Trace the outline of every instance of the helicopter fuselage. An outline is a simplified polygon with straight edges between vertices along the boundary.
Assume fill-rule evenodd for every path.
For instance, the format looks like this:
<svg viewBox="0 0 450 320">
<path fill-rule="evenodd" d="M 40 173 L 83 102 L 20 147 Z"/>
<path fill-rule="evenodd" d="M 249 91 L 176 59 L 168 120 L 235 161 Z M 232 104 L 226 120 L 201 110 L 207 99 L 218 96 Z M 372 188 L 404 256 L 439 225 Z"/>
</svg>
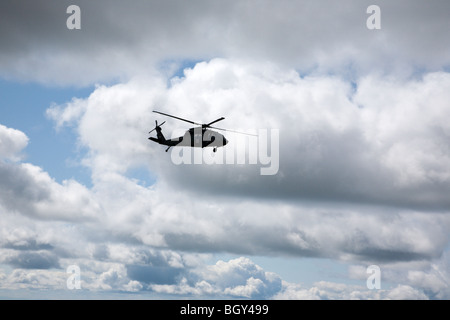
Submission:
<svg viewBox="0 0 450 320">
<path fill-rule="evenodd" d="M 161 132 L 160 128 L 157 129 L 158 133 L 158 138 L 149 137 L 149 139 L 158 143 L 164 145 L 171 147 L 177 146 L 182 147 L 199 147 L 197 148 L 213 147 L 215 152 L 217 147 L 222 147 L 228 143 L 227 139 L 221 134 L 215 131 L 208 129 L 200 127 L 196 127 L 190 129 L 186 131 L 184 135 L 177 138 L 165 139 Z"/>
</svg>

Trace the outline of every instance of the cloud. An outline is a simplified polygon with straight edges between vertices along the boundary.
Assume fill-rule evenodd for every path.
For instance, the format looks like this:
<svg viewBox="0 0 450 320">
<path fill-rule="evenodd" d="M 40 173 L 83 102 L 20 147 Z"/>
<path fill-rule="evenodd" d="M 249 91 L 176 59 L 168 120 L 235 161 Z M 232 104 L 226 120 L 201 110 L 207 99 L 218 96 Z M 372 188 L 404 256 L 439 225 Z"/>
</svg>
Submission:
<svg viewBox="0 0 450 320">
<path fill-rule="evenodd" d="M 17 161 L 21 159 L 20 152 L 27 146 L 28 142 L 28 137 L 22 132 L 18 130 L 10 128 L 0 124 L 0 159 L 6 159 L 8 160 Z"/>
<path fill-rule="evenodd" d="M 40 168 L 31 164 L 24 163 L 18 164 L 13 164 L 0 162 L 0 205 L 9 211 L 18 212 L 41 219 L 58 219 L 70 221 L 85 219 L 93 219 L 95 215 L 102 210 L 92 197 L 90 193 L 84 186 L 73 180 L 65 180 L 61 185 L 56 182 L 45 172 Z"/>
<path fill-rule="evenodd" d="M 295 199 L 376 204 L 424 210 L 446 210 L 449 206 L 448 198 L 450 170 L 449 154 L 446 145 L 448 127 L 444 120 L 447 115 L 446 101 L 450 98 L 445 89 L 450 81 L 448 72 L 431 73 L 418 80 L 395 80 L 371 76 L 363 77 L 354 85 L 337 77 L 301 77 L 293 70 L 279 68 L 272 64 L 251 64 L 215 58 L 208 63 L 204 62 L 185 70 L 185 77 L 172 79 L 172 86 L 166 88 L 160 77 L 138 78 L 128 83 L 109 87 L 100 87 L 86 100 L 74 101 L 65 106 L 55 106 L 47 112 L 59 125 L 75 121 L 81 142 L 91 150 L 90 157 L 84 161 L 93 171 L 94 178 L 101 171 L 124 172 L 133 167 L 146 167 L 173 187 L 217 194 L 244 195 L 276 199 Z M 150 111 L 156 108 L 198 121 L 209 121 L 221 115 L 228 116 L 221 126 L 254 130 L 258 128 L 280 129 L 279 152 L 279 170 L 275 176 L 261 177 L 258 170 L 265 165 L 251 166 L 247 158 L 245 166 L 170 165 L 158 155 L 158 146 L 149 146 L 141 134 L 151 128 L 155 118 Z M 227 150 L 236 150 L 240 137 L 228 134 L 230 145 L 216 156 L 225 159 Z M 182 127 L 182 123 L 169 120 L 164 129 L 167 135 Z"/>
<path fill-rule="evenodd" d="M 200 296 L 213 294 L 221 296 L 227 296 L 244 298 L 261 299 L 269 298 L 281 289 L 281 280 L 278 275 L 269 272 L 265 272 L 261 267 L 255 264 L 249 259 L 242 257 L 227 262 L 220 260 L 214 265 L 192 271 L 192 273 L 181 279 L 179 283 L 166 285 L 152 285 L 151 289 L 155 291 L 168 294 L 195 295 Z"/>
<path fill-rule="evenodd" d="M 20 290 L 25 288 L 30 289 L 41 289 L 52 288 L 57 287 L 64 283 L 66 278 L 65 274 L 61 272 L 57 272 L 46 270 L 35 270 L 19 269 L 15 269 L 9 274 L 5 276 L 2 280 L 2 288 L 7 289 Z"/>
<path fill-rule="evenodd" d="M 185 70 L 184 78 L 174 78 L 169 87 L 162 77 L 138 77 L 128 83 L 98 87 L 89 97 L 49 107 L 48 114 L 61 131 L 66 126 L 72 126 L 78 135 L 78 142 L 88 149 L 81 163 L 91 170 L 93 185 L 90 190 L 72 179 L 59 184 L 40 168 L 31 164 L 3 161 L 0 166 L 3 179 L 1 202 L 9 228 L 2 230 L 2 252 L 8 257 L 2 263 L 21 268 L 59 268 L 76 263 L 84 271 L 83 287 L 89 290 L 150 291 L 157 294 L 206 296 L 213 295 L 254 298 L 283 297 L 335 298 L 350 297 L 386 297 L 386 294 L 368 295 L 358 288 L 318 285 L 316 289 L 284 285 L 280 277 L 258 267 L 247 258 L 217 263 L 211 266 L 191 265 L 184 260 L 185 255 L 223 252 L 240 256 L 257 255 L 330 258 L 342 261 L 377 264 L 392 273 L 394 269 L 386 266 L 400 264 L 413 272 L 403 277 L 405 285 L 414 288 L 433 288 L 433 295 L 443 297 L 448 289 L 434 286 L 436 277 L 429 265 L 437 261 L 448 245 L 449 216 L 446 212 L 446 150 L 441 142 L 446 133 L 445 108 L 447 73 L 432 73 L 419 80 L 393 81 L 376 77 L 363 77 L 355 86 L 337 77 L 300 77 L 297 72 L 280 68 L 272 64 L 252 65 L 221 59 L 215 59 Z M 258 124 L 280 128 L 280 172 L 273 176 L 262 176 L 249 163 L 242 165 L 174 165 L 160 146 L 147 140 L 147 133 L 154 120 L 151 111 L 154 105 L 165 111 L 182 116 L 188 111 L 192 120 L 205 121 L 226 114 L 236 128 L 255 128 Z M 391 155 L 415 142 L 418 146 L 429 141 L 431 159 L 412 147 L 409 161 L 420 171 L 420 175 L 405 174 L 405 157 Z M 128 174 L 136 168 L 158 178 L 146 185 Z M 168 121 L 163 129 L 167 134 L 178 129 L 176 121 Z M 425 101 L 433 102 L 426 116 L 419 116 Z M 429 264 L 413 270 L 412 265 L 420 261 Z M 377 99 L 375 93 L 382 88 L 387 94 Z M 61 241 L 68 233 L 73 240 Z M 401 286 L 397 291 L 407 293 Z M 15 225 L 17 232 L 9 231 Z"/>
<path fill-rule="evenodd" d="M 347 285 L 338 283 L 323 281 L 315 283 L 309 288 L 305 288 L 298 284 L 284 283 L 283 288 L 273 299 L 288 300 L 370 300 L 428 300 L 428 298 L 422 291 L 407 285 L 400 285 L 388 290 L 369 290 L 363 286 L 353 285 Z"/>
<path fill-rule="evenodd" d="M 447 127 L 445 122 L 448 73 L 431 73 L 418 80 L 412 79 L 408 81 L 371 76 L 363 78 L 354 85 L 336 77 L 301 77 L 293 70 L 280 68 L 270 63 L 250 64 L 222 59 L 215 59 L 184 70 L 184 77 L 172 79 L 169 87 L 161 77 L 136 78 L 131 82 L 110 86 L 100 86 L 86 99 L 74 100 L 65 105 L 51 107 L 47 112 L 59 127 L 70 125 L 76 129 L 80 142 L 90 150 L 81 162 L 91 170 L 94 184 L 93 195 L 106 216 L 100 232 L 107 238 L 185 252 L 213 253 L 218 251 L 242 255 L 283 255 L 307 257 L 324 257 L 342 260 L 382 264 L 399 262 L 432 261 L 440 256 L 448 244 L 449 216 L 445 213 L 448 207 L 447 190 L 448 153 L 444 143 Z M 280 128 L 280 170 L 276 176 L 261 176 L 253 165 L 174 165 L 161 147 L 147 140 L 145 134 L 150 129 L 155 118 L 150 111 L 154 108 L 202 122 L 225 115 L 232 128 L 257 128 L 261 126 Z M 160 266 L 128 262 L 127 271 L 130 280 L 151 284 L 176 286 L 176 292 L 196 292 L 201 290 L 187 281 L 182 289 L 176 283 L 187 276 L 179 267 Z M 142 168 L 158 178 L 149 188 L 127 174 L 134 168 Z M 257 292 L 259 281 L 248 278 L 229 292 Z M 163 129 L 168 136 L 183 124 L 168 120 Z M 234 139 L 241 139 L 233 135 L 227 148 L 233 148 Z M 426 116 L 421 116 L 425 103 L 428 107 Z M 377 94 L 381 89 L 386 93 L 381 97 Z"/>
<path fill-rule="evenodd" d="M 80 85 L 131 77 L 150 72 L 158 65 L 190 59 L 201 60 L 217 57 L 245 59 L 249 61 L 271 61 L 278 64 L 295 68 L 304 72 L 337 73 L 353 76 L 370 72 L 412 74 L 415 66 L 433 72 L 448 64 L 447 17 L 448 5 L 447 1 L 436 1 L 432 7 L 416 1 L 378 1 L 381 11 L 381 30 L 367 30 L 366 21 L 369 16 L 366 11 L 371 1 L 346 1 L 343 5 L 330 1 L 274 2 L 261 0 L 257 5 L 250 1 L 207 2 L 203 1 L 192 1 L 188 4 L 183 1 L 156 2 L 138 1 L 132 6 L 127 6 L 119 1 L 60 1 L 50 7 L 45 1 L 9 1 L 2 4 L 1 12 L 0 39 L 2 44 L 0 69 L 2 76 L 62 85 L 73 84 Z M 81 8 L 81 30 L 70 30 L 66 29 L 67 7 L 73 3 Z"/>
<path fill-rule="evenodd" d="M 21 131 L 0 125 L 0 149 L 2 157 L 0 160 L 0 207 L 10 211 L 43 219 L 53 218 L 65 220 L 92 219 L 101 209 L 95 201 L 90 193 L 90 191 L 79 183 L 73 180 L 66 180 L 59 184 L 40 168 L 29 163 L 22 163 L 18 162 L 21 158 L 20 153 L 26 146 L 28 142 L 27 136 Z"/>
<path fill-rule="evenodd" d="M 401 285 L 398 286 L 388 293 L 387 297 L 388 299 L 397 300 L 428 300 L 426 295 L 422 292 L 409 286 Z"/>
<path fill-rule="evenodd" d="M 16 268 L 31 269 L 40 269 L 59 268 L 59 265 L 57 256 L 51 253 L 44 251 L 36 251 L 34 252 L 22 252 L 14 256 L 12 256 L 2 260 L 3 263 L 9 264 Z"/>
<path fill-rule="evenodd" d="M 40 1 L 1 3 L 0 8 L 0 76 L 48 84 L 81 86 L 100 82 L 89 97 L 51 106 L 46 113 L 60 131 L 72 126 L 86 152 L 80 163 L 91 171 L 91 189 L 71 178 L 59 183 L 40 167 L 23 161 L 28 138 L 22 131 L 0 125 L 0 241 L 1 263 L 9 266 L 0 273 L 1 288 L 65 288 L 67 265 L 80 265 L 84 290 L 127 292 L 175 296 L 261 298 L 362 299 L 448 298 L 449 189 L 448 108 L 450 78 L 449 74 L 447 1 L 438 1 L 432 6 L 409 1 L 379 2 L 382 12 L 382 30 L 370 31 L 365 26 L 368 2 L 258 2 L 235 1 L 227 2 L 159 2 L 137 1 L 132 7 L 116 1 L 61 1 L 52 6 Z M 204 123 L 224 115 L 223 127 L 238 130 L 279 129 L 279 169 L 274 176 L 260 176 L 261 164 L 175 165 L 162 147 L 146 139 L 155 119 L 154 108 Z M 289 283 L 243 256 L 253 255 L 284 257 L 323 257 L 359 266 L 350 269 L 348 277 L 364 281 L 364 264 L 380 264 L 384 279 L 395 284 L 392 288 L 368 292 L 364 286 L 321 281 L 309 286 Z M 76 3 L 81 7 L 82 29 L 74 32 L 65 28 L 67 5 Z M 215 154 L 217 159 L 247 140 L 227 132 L 230 143 Z M 165 119 L 164 133 L 168 136 L 188 129 L 182 122 Z M 228 253 L 241 258 L 205 263 L 205 254 Z M 183 61 L 200 61 L 194 65 L 177 72 Z"/>
<path fill-rule="evenodd" d="M 407 274 L 407 281 L 412 287 L 417 288 L 417 287 L 422 288 L 427 295 L 434 299 L 448 299 L 450 295 L 449 268 L 449 254 L 447 250 L 439 260 L 435 261 L 425 268 L 421 269 L 415 268 L 410 269 Z"/>
<path fill-rule="evenodd" d="M 163 266 L 157 267 L 153 266 L 149 266 L 129 265 L 127 268 L 127 273 L 128 277 L 141 283 L 160 284 L 171 284 L 175 282 L 177 277 L 179 277 L 181 270 L 178 268 L 172 268 L 168 266 Z"/>
</svg>

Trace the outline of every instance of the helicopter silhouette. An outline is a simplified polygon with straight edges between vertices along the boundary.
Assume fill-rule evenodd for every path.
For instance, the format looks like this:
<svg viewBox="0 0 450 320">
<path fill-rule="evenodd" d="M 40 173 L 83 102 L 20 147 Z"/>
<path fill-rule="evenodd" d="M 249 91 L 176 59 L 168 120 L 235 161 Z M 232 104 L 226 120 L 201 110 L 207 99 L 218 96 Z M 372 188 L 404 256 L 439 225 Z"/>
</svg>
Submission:
<svg viewBox="0 0 450 320">
<path fill-rule="evenodd" d="M 156 127 L 148 132 L 150 133 L 156 130 L 157 138 L 149 137 L 148 139 L 160 144 L 169 147 L 165 150 L 166 152 L 172 147 L 200 147 L 198 148 L 212 147 L 214 152 L 216 152 L 218 147 L 224 147 L 229 141 L 220 133 L 209 129 L 214 129 L 242 134 L 256 136 L 252 134 L 240 132 L 232 130 L 214 127 L 211 125 L 217 122 L 224 120 L 224 117 L 219 118 L 211 122 L 205 124 L 201 124 L 193 121 L 157 111 L 152 111 L 155 113 L 170 117 L 196 125 L 200 127 L 194 127 L 187 130 L 183 136 L 171 139 L 166 139 L 162 132 L 161 126 L 167 121 L 165 121 L 158 125 L 157 119 L 155 121 Z"/>
</svg>

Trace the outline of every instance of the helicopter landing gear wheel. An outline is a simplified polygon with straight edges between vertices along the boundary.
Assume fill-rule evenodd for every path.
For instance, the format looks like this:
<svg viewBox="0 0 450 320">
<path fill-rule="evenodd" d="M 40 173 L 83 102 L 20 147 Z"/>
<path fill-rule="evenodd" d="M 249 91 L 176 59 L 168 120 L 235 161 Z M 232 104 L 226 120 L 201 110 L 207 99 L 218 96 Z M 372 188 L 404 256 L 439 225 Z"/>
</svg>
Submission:
<svg viewBox="0 0 450 320">
<path fill-rule="evenodd" d="M 215 146 L 213 149 L 214 154 L 217 150 L 217 148 Z"/>
</svg>

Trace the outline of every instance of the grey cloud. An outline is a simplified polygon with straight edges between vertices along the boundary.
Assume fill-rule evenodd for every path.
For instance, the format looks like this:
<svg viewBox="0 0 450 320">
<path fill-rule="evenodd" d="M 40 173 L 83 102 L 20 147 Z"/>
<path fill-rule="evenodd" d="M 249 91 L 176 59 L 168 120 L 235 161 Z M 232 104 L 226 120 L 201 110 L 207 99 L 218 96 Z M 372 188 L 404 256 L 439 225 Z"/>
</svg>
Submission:
<svg viewBox="0 0 450 320">
<path fill-rule="evenodd" d="M 35 211 L 32 207 L 33 203 L 45 200 L 50 197 L 50 191 L 40 184 L 35 183 L 30 175 L 18 165 L 5 163 L 0 161 L 0 203 L 7 207 L 9 209 L 14 211 L 17 210 L 25 213 L 26 214 L 31 214 Z"/>
<path fill-rule="evenodd" d="M 263 253 L 269 255 L 286 255 L 308 257 L 319 257 L 324 255 L 324 250 L 314 238 L 307 235 L 303 231 L 299 230 L 288 231 L 284 228 L 275 226 L 257 228 L 250 226 L 243 228 L 228 222 L 229 226 L 223 230 L 223 236 L 209 237 L 203 234 L 192 234 L 188 232 L 179 233 L 164 233 L 164 239 L 167 246 L 176 250 L 211 253 L 216 252 L 223 252 L 237 254 L 245 254 L 258 255 Z M 295 244 L 289 239 L 287 235 L 297 237 L 297 240 L 302 242 L 302 245 Z"/>
<path fill-rule="evenodd" d="M 57 256 L 50 252 L 44 251 L 28 251 L 24 252 L 20 252 L 6 259 L 4 262 L 13 266 L 16 268 L 33 269 L 41 269 L 60 268 L 59 264 L 59 260 Z"/>
<path fill-rule="evenodd" d="M 204 81 L 192 83 L 188 72 L 166 92 L 155 84 L 166 80 L 143 83 L 133 92 L 134 82 L 121 85 L 135 100 L 120 99 L 120 87 L 102 88 L 92 97 L 103 103 L 101 94 L 112 93 L 102 106 L 113 104 L 116 109 L 98 108 L 94 102 L 87 106 L 91 112 L 89 120 L 78 112 L 80 137 L 101 160 L 92 168 L 95 192 L 76 184 L 62 186 L 51 181 L 50 176 L 40 181 L 21 164 L 0 161 L 0 202 L 12 225 L 17 212 L 30 221 L 43 222 L 37 233 L 41 234 L 46 227 L 58 229 L 52 220 L 71 221 L 78 225 L 73 237 L 94 252 L 65 242 L 55 250 L 56 236 L 50 241 L 2 242 L 5 250 L 15 250 L 4 262 L 18 268 L 57 268 L 63 258 L 91 257 L 104 268 L 104 284 L 139 289 L 138 281 L 166 291 L 183 292 L 186 284 L 189 292 L 218 292 L 238 297 L 267 298 L 280 291 L 281 280 L 254 269 L 251 263 L 233 262 L 244 269 L 239 278 L 216 279 L 211 271 L 207 284 L 192 275 L 193 271 L 170 265 L 162 255 L 143 253 L 129 262 L 101 242 L 125 240 L 127 246 L 151 245 L 190 252 L 224 252 L 264 255 L 341 258 L 350 256 L 357 261 L 401 262 L 434 261 L 448 245 L 448 218 L 429 211 L 448 211 L 450 206 L 446 156 L 447 126 L 443 122 L 448 98 L 437 91 L 417 103 L 428 112 L 400 108 L 398 114 L 382 113 L 380 124 L 401 125 L 401 118 L 411 120 L 392 136 L 372 134 L 390 132 L 375 124 L 376 116 L 360 126 L 359 116 L 346 118 L 345 112 L 333 111 L 326 105 L 354 107 L 356 113 L 377 109 L 373 101 L 392 107 L 398 96 L 390 95 L 386 86 L 428 91 L 430 82 L 400 83 L 364 81 L 367 73 L 386 73 L 400 76 L 448 68 L 449 1 L 434 1 L 432 5 L 417 1 L 377 1 L 382 10 L 382 30 L 370 31 L 365 27 L 366 9 L 372 1 L 262 1 L 258 2 L 232 1 L 221 2 L 201 1 L 135 1 L 131 4 L 117 1 L 2 1 L 0 5 L 0 76 L 61 85 L 70 84 L 81 85 L 150 73 L 156 65 L 184 59 L 205 60 L 216 57 L 233 58 L 221 64 L 228 74 L 202 64 L 210 77 L 200 74 L 201 68 L 189 71 Z M 257 167 L 172 166 L 157 148 L 137 141 L 153 118 L 148 115 L 155 102 L 177 113 L 184 108 L 198 118 L 216 112 L 241 126 L 279 126 L 281 139 L 279 175 L 262 177 Z M 281 72 L 271 74 L 259 61 L 267 61 L 302 74 L 336 74 L 355 81 L 331 88 L 312 81 L 320 93 L 341 92 L 323 100 L 307 86 L 308 96 L 298 104 L 300 85 L 291 92 L 273 92 L 267 88 L 287 88 L 306 79 L 296 74 L 295 80 Z M 115 168 L 128 169 L 131 164 L 158 171 L 158 182 L 152 189 L 139 187 L 129 180 L 110 178 Z M 82 11 L 82 30 L 67 31 L 65 9 L 70 4 L 79 4 Z M 427 277 L 431 272 L 410 274 L 411 282 L 445 296 L 445 292 Z M 261 73 L 250 72 L 250 78 L 242 79 L 231 72 L 233 59 L 241 62 L 238 71 L 251 64 Z M 85 209 L 88 217 L 103 213 L 104 223 L 88 223 L 78 214 Z M 178 199 L 169 213 L 164 210 L 167 194 Z M 105 148 L 118 134 L 123 149 Z M 82 195 L 72 202 L 59 196 L 79 191 Z M 8 157 L 24 146 L 25 142 L 6 149 Z M 111 265 L 115 258 L 123 265 L 118 272 Z M 248 93 L 238 106 L 232 107 L 243 92 Z M 319 106 L 331 113 L 313 114 Z M 256 119 L 242 122 L 243 113 Z M 125 117 L 117 110 L 124 111 L 122 104 L 129 106 Z M 381 91 L 364 92 L 364 85 Z M 151 95 L 141 99 L 142 88 Z M 245 90 L 240 93 L 236 84 L 243 84 Z M 433 82 L 444 84 L 445 76 Z M 437 103 L 443 108 L 430 111 Z M 418 101 L 416 95 L 405 101 Z M 108 209 L 106 213 L 101 210 L 100 203 Z M 112 120 L 100 124 L 97 119 Z M 428 154 L 441 158 L 422 157 Z M 145 101 L 136 108 L 139 99 Z"/>
<path fill-rule="evenodd" d="M 197 59 L 209 59 L 215 57 L 229 57 L 253 60 L 268 60 L 307 72 L 315 71 L 347 74 L 374 71 L 412 73 L 411 64 L 426 70 L 436 70 L 449 65 L 447 35 L 450 27 L 446 15 L 450 6 L 447 1 L 434 1 L 432 6 L 418 1 L 377 1 L 382 10 L 382 29 L 374 31 L 366 29 L 367 9 L 372 1 L 261 1 L 257 3 L 250 1 L 135 1 L 131 4 L 115 1 L 23 1 L 3 1 L 0 9 L 0 39 L 2 43 L 0 71 L 3 76 L 40 81 L 56 84 L 75 84 L 80 85 L 101 81 L 109 81 L 151 71 L 155 63 L 170 60 Z M 67 30 L 65 23 L 68 16 L 65 11 L 69 4 L 78 4 L 82 11 L 82 30 Z"/>
<path fill-rule="evenodd" d="M 274 223 L 256 227 L 248 225 L 244 226 L 228 221 L 224 222 L 227 226 L 220 231 L 224 234 L 213 237 L 203 234 L 192 234 L 188 232 L 175 233 L 165 233 L 164 238 L 168 247 L 174 250 L 211 253 L 218 252 L 247 255 L 257 255 L 325 258 L 340 259 L 351 256 L 353 260 L 380 264 L 385 263 L 420 261 L 430 261 L 439 257 L 445 249 L 448 240 L 445 234 L 448 223 L 440 228 L 434 228 L 435 234 L 422 231 L 415 234 L 416 239 L 407 239 L 408 235 L 418 228 L 429 228 L 409 221 L 407 216 L 400 219 L 390 228 L 383 226 L 383 218 L 377 218 L 364 212 L 359 212 L 366 217 L 359 223 L 351 226 L 347 221 L 352 219 L 352 214 L 335 212 L 328 215 L 321 213 L 317 213 L 306 218 L 293 218 L 288 227 L 279 226 Z M 422 248 L 420 243 L 433 243 L 432 248 Z M 314 223 L 316 219 L 327 227 L 319 227 Z M 376 231 L 360 230 L 369 226 Z M 397 224 L 405 226 L 403 230 L 397 229 Z M 305 212 L 297 215 L 309 216 Z M 232 213 L 227 213 L 237 219 Z M 274 210 L 273 215 L 278 215 Z M 258 218 L 264 219 L 265 215 Z"/>
<path fill-rule="evenodd" d="M 260 86 L 269 88 L 262 97 L 237 85 L 229 93 L 235 95 L 239 92 L 255 101 L 234 99 L 233 104 L 246 104 L 245 110 L 253 112 L 253 117 L 242 117 L 243 113 L 232 109 L 227 110 L 229 117 L 243 122 L 248 121 L 256 126 L 271 119 L 271 127 L 280 127 L 279 172 L 273 176 L 261 176 L 259 169 L 264 165 L 246 165 L 242 166 L 224 165 L 176 165 L 162 174 L 174 188 L 181 188 L 187 192 L 202 191 L 204 196 L 246 196 L 269 200 L 300 201 L 316 201 L 369 204 L 421 210 L 444 211 L 450 208 L 448 173 L 449 148 L 445 147 L 447 139 L 447 127 L 436 114 L 447 110 L 443 103 L 447 98 L 441 89 L 449 79 L 447 73 L 443 73 L 441 80 L 431 78 L 392 85 L 390 98 L 373 96 L 375 91 L 385 89 L 373 84 L 368 92 L 365 79 L 359 81 L 364 87 L 353 92 L 349 90 L 350 85 L 336 79 L 332 79 L 333 87 L 325 84 L 322 88 L 320 78 L 312 79 L 297 78 L 296 92 L 282 89 L 292 84 L 287 81 L 284 86 L 270 81 Z M 427 101 L 432 105 L 420 121 L 417 116 L 422 113 L 420 106 Z M 192 85 L 186 84 L 186 89 L 196 92 Z M 226 97 L 226 89 L 222 89 L 221 98 Z M 217 79 L 222 73 L 214 69 Z M 319 99 L 331 95 L 330 101 Z M 403 101 L 416 100 L 405 106 Z M 184 81 L 189 82 L 195 70 Z M 255 96 L 268 105 L 261 105 Z M 358 101 L 368 104 L 358 107 Z M 180 81 L 178 90 L 185 84 Z M 408 114 L 401 118 L 402 111 Z M 198 92 L 209 92 L 207 88 Z M 299 99 L 295 103 L 290 99 Z"/>
<path fill-rule="evenodd" d="M 28 239 L 26 240 L 22 240 L 15 242 L 8 242 L 2 245 L 3 248 L 18 250 L 23 251 L 21 250 L 30 251 L 46 250 L 50 250 L 54 249 L 53 245 L 52 245 L 48 243 L 40 243 L 38 242 L 34 239 Z"/>
<path fill-rule="evenodd" d="M 96 244 L 94 251 L 92 255 L 94 259 L 102 261 L 102 260 L 106 260 L 109 256 L 109 252 L 108 247 L 104 244 L 98 244 L 97 246 Z"/>
<path fill-rule="evenodd" d="M 379 249 L 375 248 L 372 244 L 368 244 L 368 248 L 355 251 L 347 252 L 359 256 L 363 260 L 376 261 L 380 263 L 387 262 L 415 261 L 416 260 L 430 260 L 435 257 L 433 257 L 428 254 L 420 253 L 412 251 L 410 252 L 404 250 L 386 249 Z"/>
<path fill-rule="evenodd" d="M 280 69 L 272 64 L 249 64 L 223 59 L 215 59 L 185 70 L 185 78 L 175 80 L 170 88 L 154 86 L 156 79 L 144 80 L 98 89 L 90 98 L 57 109 L 54 116 L 56 122 L 62 119 L 75 124 L 79 129 L 80 138 L 92 151 L 91 163 L 96 187 L 107 211 L 112 210 L 107 227 L 116 233 L 145 244 L 192 252 L 216 252 L 342 258 L 348 255 L 357 260 L 394 261 L 430 260 L 442 253 L 448 241 L 446 211 L 450 208 L 448 175 L 449 169 L 448 150 L 445 146 L 447 125 L 442 115 L 447 113 L 448 94 L 444 89 L 450 78 L 447 73 L 433 73 L 417 79 L 391 81 L 385 78 L 363 78 L 353 85 L 337 77 L 302 77 L 294 71 Z M 164 111 L 193 119 L 214 118 L 209 114 L 226 115 L 228 123 L 245 128 L 263 126 L 280 129 L 280 170 L 275 176 L 260 176 L 260 165 L 175 165 L 160 146 L 139 138 L 153 119 L 148 115 L 156 102 L 160 102 Z M 120 174 L 132 166 L 141 166 L 159 175 L 154 187 L 145 189 Z M 169 135 L 174 124 L 168 120 L 163 130 Z M 112 147 L 109 141 L 122 141 Z M 426 102 L 428 109 L 424 113 L 422 107 Z M 79 104 L 86 107 L 80 114 Z M 377 235 L 381 229 L 387 234 Z"/>
<path fill-rule="evenodd" d="M 175 284 L 184 270 L 180 268 L 175 268 L 167 266 L 134 265 L 127 265 L 127 274 L 130 279 L 134 280 L 148 284 Z"/>
<path fill-rule="evenodd" d="M 54 84 L 70 84 L 83 85 L 103 80 L 108 81 L 138 73 L 145 73 L 152 70 L 154 64 L 162 60 L 190 57 L 204 56 L 211 44 L 203 43 L 205 39 L 204 34 L 209 26 L 202 23 L 217 23 L 219 19 L 208 19 L 208 13 L 216 14 L 217 10 L 223 12 L 219 3 L 204 2 L 162 1 L 134 1 L 131 5 L 118 1 L 59 1 L 50 3 L 46 1 L 28 1 L 2 1 L 0 25 L 2 31 L 0 35 L 3 44 L 0 54 L 2 61 L 0 68 L 3 76 L 47 82 Z M 73 3 L 81 8 L 81 30 L 72 31 L 66 28 L 66 8 Z M 64 70 L 64 77 L 60 76 L 62 70 Z"/>
<path fill-rule="evenodd" d="M 5 158 L 0 160 L 0 208 L 9 212 L 19 213 L 23 215 L 40 219 L 48 219 L 77 220 L 87 218 L 97 209 L 92 197 L 86 188 L 73 180 L 67 180 L 60 184 L 56 182 L 45 172 L 40 168 L 31 164 L 27 163 L 14 162 L 19 152 L 26 146 L 28 139 L 21 131 L 5 127 L 0 125 L 0 151 Z M 76 208 L 76 203 L 86 205 L 85 209 Z"/>
<path fill-rule="evenodd" d="M 66 181 L 61 185 L 52 180 L 50 176 L 39 168 L 29 164 L 19 164 L 0 161 L 0 205 L 4 207 L 8 211 L 21 213 L 26 216 L 33 217 L 39 219 L 58 219 L 70 221 L 79 221 L 85 219 L 94 219 L 94 213 L 98 213 L 100 208 L 89 193 L 85 187 L 74 181 Z M 81 204 L 82 208 L 76 206 Z"/>
</svg>

